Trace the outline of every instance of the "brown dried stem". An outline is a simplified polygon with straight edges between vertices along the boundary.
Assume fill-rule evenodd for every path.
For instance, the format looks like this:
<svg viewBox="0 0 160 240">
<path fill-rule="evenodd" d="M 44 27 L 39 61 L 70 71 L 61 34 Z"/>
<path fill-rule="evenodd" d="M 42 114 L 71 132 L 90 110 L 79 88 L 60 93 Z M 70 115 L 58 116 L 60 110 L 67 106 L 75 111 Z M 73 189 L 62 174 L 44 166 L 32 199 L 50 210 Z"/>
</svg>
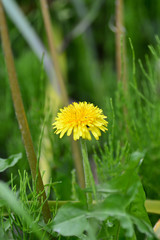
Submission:
<svg viewBox="0 0 160 240">
<path fill-rule="evenodd" d="M 26 116 L 20 91 L 16 74 L 13 55 L 12 54 L 11 46 L 9 38 L 6 20 L 1 0 L 0 1 L 0 24 L 1 36 L 3 47 L 5 58 L 7 68 L 8 72 L 9 80 L 12 96 L 14 106 L 16 115 L 21 133 L 28 160 L 32 175 L 34 182 L 36 179 L 36 183 L 37 193 L 38 193 L 42 192 L 41 196 L 43 197 L 43 201 L 45 201 L 44 205 L 43 206 L 42 212 L 44 220 L 47 223 L 51 218 L 51 214 L 49 209 L 48 202 L 44 200 L 46 200 L 46 195 L 43 184 L 41 176 L 39 170 L 38 171 L 38 175 L 36 178 L 37 170 L 37 159 L 35 153 L 31 136 Z"/>
</svg>

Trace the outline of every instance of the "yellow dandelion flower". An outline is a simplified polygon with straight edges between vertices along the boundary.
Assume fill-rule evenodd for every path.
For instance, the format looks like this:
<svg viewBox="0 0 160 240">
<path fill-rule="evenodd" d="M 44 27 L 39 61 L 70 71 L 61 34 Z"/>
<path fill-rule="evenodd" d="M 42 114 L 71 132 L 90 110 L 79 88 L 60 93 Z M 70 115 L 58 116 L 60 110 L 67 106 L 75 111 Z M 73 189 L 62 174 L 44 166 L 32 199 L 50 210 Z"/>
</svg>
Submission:
<svg viewBox="0 0 160 240">
<path fill-rule="evenodd" d="M 103 111 L 96 106 L 90 103 L 84 102 L 74 102 L 68 106 L 61 109 L 53 124 L 53 129 L 56 129 L 55 134 L 60 134 L 60 138 L 62 138 L 67 131 L 67 136 L 70 136 L 73 130 L 73 140 L 78 140 L 81 136 L 84 140 L 85 139 L 91 140 L 91 136 L 90 132 L 92 133 L 96 140 L 98 140 L 101 135 L 101 129 L 104 133 L 107 129 L 108 122 L 105 120 L 107 117 L 103 115 Z"/>
</svg>

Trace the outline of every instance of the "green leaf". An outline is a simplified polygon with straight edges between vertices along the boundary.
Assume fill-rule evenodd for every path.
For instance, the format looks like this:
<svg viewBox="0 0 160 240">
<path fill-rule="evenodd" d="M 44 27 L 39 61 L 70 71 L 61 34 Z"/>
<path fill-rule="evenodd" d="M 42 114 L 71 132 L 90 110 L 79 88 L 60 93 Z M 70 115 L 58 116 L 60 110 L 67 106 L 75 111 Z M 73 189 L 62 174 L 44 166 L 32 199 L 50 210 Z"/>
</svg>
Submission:
<svg viewBox="0 0 160 240">
<path fill-rule="evenodd" d="M 103 193 L 103 198 L 106 193 L 106 199 L 97 207 L 90 213 L 90 217 L 94 217 L 100 221 L 104 221 L 111 217 L 117 219 L 120 223 L 121 228 L 125 230 L 126 237 L 133 237 L 134 233 L 134 225 L 136 225 L 138 230 L 144 234 L 150 237 L 155 237 L 147 214 L 144 206 L 145 198 L 145 194 L 139 177 L 137 173 L 137 168 L 139 167 L 140 163 L 143 158 L 144 154 L 139 152 L 136 152 L 131 155 L 131 163 L 128 168 L 124 170 L 124 171 L 121 175 L 116 177 L 112 179 L 106 184 L 98 186 L 98 192 Z M 105 188 L 106 185 L 106 190 Z"/>
<path fill-rule="evenodd" d="M 137 216 L 137 217 L 128 213 L 126 209 L 127 204 L 126 206 L 127 201 L 125 201 L 125 197 L 117 194 L 108 197 L 103 203 L 99 205 L 99 207 L 96 206 L 95 210 L 94 210 L 89 213 L 88 212 L 88 217 L 93 218 L 95 218 L 101 221 L 105 221 L 106 220 L 111 216 L 116 219 L 120 222 L 120 226 L 125 230 L 125 236 L 130 238 L 133 237 L 134 233 L 134 225 L 136 225 L 139 231 L 150 237 L 154 237 L 154 233 L 149 223 L 143 219 Z"/>
<path fill-rule="evenodd" d="M 104 198 L 104 194 L 111 195 L 120 194 L 126 197 L 122 204 L 127 206 L 134 198 L 138 190 L 140 184 L 141 184 L 138 176 L 136 172 L 132 169 L 127 169 L 119 176 L 117 176 L 113 179 L 112 179 L 107 183 L 97 186 L 97 192 L 102 193 Z"/>
<path fill-rule="evenodd" d="M 53 230 L 64 236 L 81 236 L 83 232 L 89 228 L 89 225 L 86 218 L 86 210 L 82 208 L 82 209 L 80 208 L 76 205 L 71 204 L 67 204 L 60 208 L 58 212 L 58 213 L 55 218 L 53 224 Z"/>
<path fill-rule="evenodd" d="M 130 163 L 129 168 L 136 168 L 140 166 L 142 162 L 145 155 L 145 152 L 142 152 L 136 151 L 132 153 L 130 157 Z"/>
<path fill-rule="evenodd" d="M 6 170 L 7 168 L 12 167 L 22 158 L 22 153 L 18 153 L 20 154 L 15 154 L 10 156 L 9 158 L 5 159 L 0 158 L 0 172 L 2 172 Z"/>
<path fill-rule="evenodd" d="M 109 219 L 113 219 L 113 222 L 117 222 L 123 230 L 125 237 L 132 239 L 136 239 L 135 234 L 134 228 L 136 224 L 138 230 L 149 237 L 154 237 L 154 234 L 148 218 L 148 216 L 144 207 L 145 196 L 141 182 L 139 177 L 137 173 L 141 162 L 145 154 L 138 152 L 134 152 L 130 158 L 130 164 L 125 168 L 121 174 L 111 179 L 106 183 L 102 185 L 97 186 L 97 192 L 101 195 L 100 199 L 104 199 L 103 202 L 98 203 L 92 206 L 92 209 L 86 210 L 83 206 L 72 204 L 66 205 L 58 211 L 57 215 L 53 223 L 53 230 L 59 233 L 64 236 L 73 236 L 82 237 L 84 231 L 86 231 L 89 237 L 89 229 L 93 228 L 95 232 L 92 231 L 93 236 L 90 238 L 94 240 L 94 237 L 98 231 L 96 227 L 101 225 L 103 221 L 104 222 Z M 111 227 L 105 225 L 105 228 L 109 228 Z M 96 225 L 91 224 L 95 221 Z M 114 223 L 112 228 L 115 228 Z"/>
<path fill-rule="evenodd" d="M 130 214 L 131 214 L 136 217 L 142 219 L 147 222 L 151 227 L 151 224 L 147 213 L 144 205 L 146 199 L 144 189 L 143 191 L 143 187 L 140 181 L 140 184 L 137 190 L 137 192 L 134 198 L 134 199 L 130 205 L 128 210 Z"/>
<path fill-rule="evenodd" d="M 156 240 L 156 238 L 153 231 L 152 227 L 145 221 L 143 219 L 132 216 L 131 217 L 131 218 L 133 222 L 137 227 L 140 232 L 145 234 L 149 237 L 155 238 Z"/>
<path fill-rule="evenodd" d="M 132 221 L 136 226 L 139 231 L 144 234 L 148 236 L 153 238 L 154 237 L 154 233 L 152 227 L 147 213 L 145 208 L 144 203 L 146 199 L 144 190 L 142 185 L 140 181 L 140 184 L 138 188 L 138 190 L 133 200 L 129 206 L 128 211 L 132 220 Z"/>
<path fill-rule="evenodd" d="M 90 217 L 95 218 L 101 221 L 103 221 L 107 219 L 107 218 L 111 216 L 118 220 L 119 220 L 121 226 L 126 232 L 126 236 L 128 237 L 132 237 L 134 233 L 134 230 L 132 222 L 129 215 L 126 211 L 125 209 L 128 201 L 126 201 L 125 196 L 124 196 L 120 194 L 113 194 L 106 198 L 104 202 L 97 207 L 97 205 L 95 209 L 96 210 L 91 211 L 89 214 Z"/>
</svg>

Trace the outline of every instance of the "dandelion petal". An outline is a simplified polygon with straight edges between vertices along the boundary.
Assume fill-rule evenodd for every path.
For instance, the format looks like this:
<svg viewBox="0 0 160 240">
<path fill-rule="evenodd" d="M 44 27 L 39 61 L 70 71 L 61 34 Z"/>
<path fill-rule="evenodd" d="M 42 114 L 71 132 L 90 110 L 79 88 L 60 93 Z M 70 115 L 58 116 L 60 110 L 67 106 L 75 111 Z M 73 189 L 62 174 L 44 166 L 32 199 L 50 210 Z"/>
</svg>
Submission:
<svg viewBox="0 0 160 240">
<path fill-rule="evenodd" d="M 62 138 L 67 131 L 67 136 L 70 136 L 73 130 L 73 140 L 77 140 L 81 137 L 85 139 L 91 140 L 91 132 L 97 141 L 101 135 L 101 131 L 105 132 L 106 131 L 107 131 L 108 122 L 104 119 L 108 118 L 104 115 L 102 110 L 90 103 L 84 102 L 74 102 L 68 106 L 62 109 L 61 108 L 59 113 L 58 113 L 54 123 L 52 124 L 56 134 L 60 134 L 60 138 Z"/>
</svg>

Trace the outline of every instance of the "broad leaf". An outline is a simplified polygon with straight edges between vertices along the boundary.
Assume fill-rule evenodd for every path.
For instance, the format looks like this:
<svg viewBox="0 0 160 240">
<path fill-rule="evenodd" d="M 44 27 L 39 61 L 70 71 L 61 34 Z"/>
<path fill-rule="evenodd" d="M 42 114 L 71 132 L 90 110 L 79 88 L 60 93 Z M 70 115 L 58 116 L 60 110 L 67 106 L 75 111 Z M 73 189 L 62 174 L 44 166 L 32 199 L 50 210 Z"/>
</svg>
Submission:
<svg viewBox="0 0 160 240">
<path fill-rule="evenodd" d="M 96 209 L 92 211 L 88 214 L 89 216 L 90 217 L 95 218 L 101 221 L 104 221 L 111 216 L 118 220 L 119 220 L 121 227 L 125 229 L 127 238 L 128 237 L 132 237 L 134 233 L 134 230 L 132 222 L 129 215 L 127 214 L 125 209 L 127 205 L 126 206 L 127 202 L 125 198 L 125 197 L 120 194 L 114 194 L 110 196 L 109 196 L 104 202 L 95 208 Z"/>
<path fill-rule="evenodd" d="M 64 207 L 60 208 L 57 215 L 54 220 L 53 224 L 53 229 L 54 231 L 59 233 L 64 236 L 81 236 L 85 229 L 86 231 L 89 226 L 86 217 L 86 210 L 82 208 L 82 209 L 77 206 L 78 205 L 66 204 Z"/>
<path fill-rule="evenodd" d="M 53 230 L 64 236 L 77 236 L 82 238 L 84 230 L 89 237 L 89 229 L 94 229 L 95 231 L 91 239 L 93 239 L 97 232 L 96 231 L 97 227 L 91 223 L 95 222 L 99 227 L 104 222 L 109 219 L 111 219 L 115 222 L 120 223 L 120 227 L 124 230 L 125 237 L 132 239 L 136 239 L 134 228 L 135 228 L 135 224 L 138 230 L 147 236 L 154 238 L 154 234 L 147 215 L 146 211 L 144 207 L 145 196 L 143 188 L 139 177 L 137 173 L 142 160 L 144 155 L 143 153 L 136 152 L 131 155 L 130 159 L 131 163 L 124 170 L 122 174 L 110 179 L 107 184 L 97 186 L 97 192 L 100 196 L 103 201 L 92 206 L 93 207 L 89 211 L 80 206 L 73 204 L 66 205 L 58 211 L 57 215 L 53 223 Z M 107 224 L 105 227 L 107 228 Z"/>
<path fill-rule="evenodd" d="M 20 154 L 15 154 L 10 156 L 9 158 L 5 159 L 0 158 L 0 172 L 2 172 L 6 170 L 7 168 L 12 167 L 22 158 L 22 153 L 18 153 Z"/>
</svg>

